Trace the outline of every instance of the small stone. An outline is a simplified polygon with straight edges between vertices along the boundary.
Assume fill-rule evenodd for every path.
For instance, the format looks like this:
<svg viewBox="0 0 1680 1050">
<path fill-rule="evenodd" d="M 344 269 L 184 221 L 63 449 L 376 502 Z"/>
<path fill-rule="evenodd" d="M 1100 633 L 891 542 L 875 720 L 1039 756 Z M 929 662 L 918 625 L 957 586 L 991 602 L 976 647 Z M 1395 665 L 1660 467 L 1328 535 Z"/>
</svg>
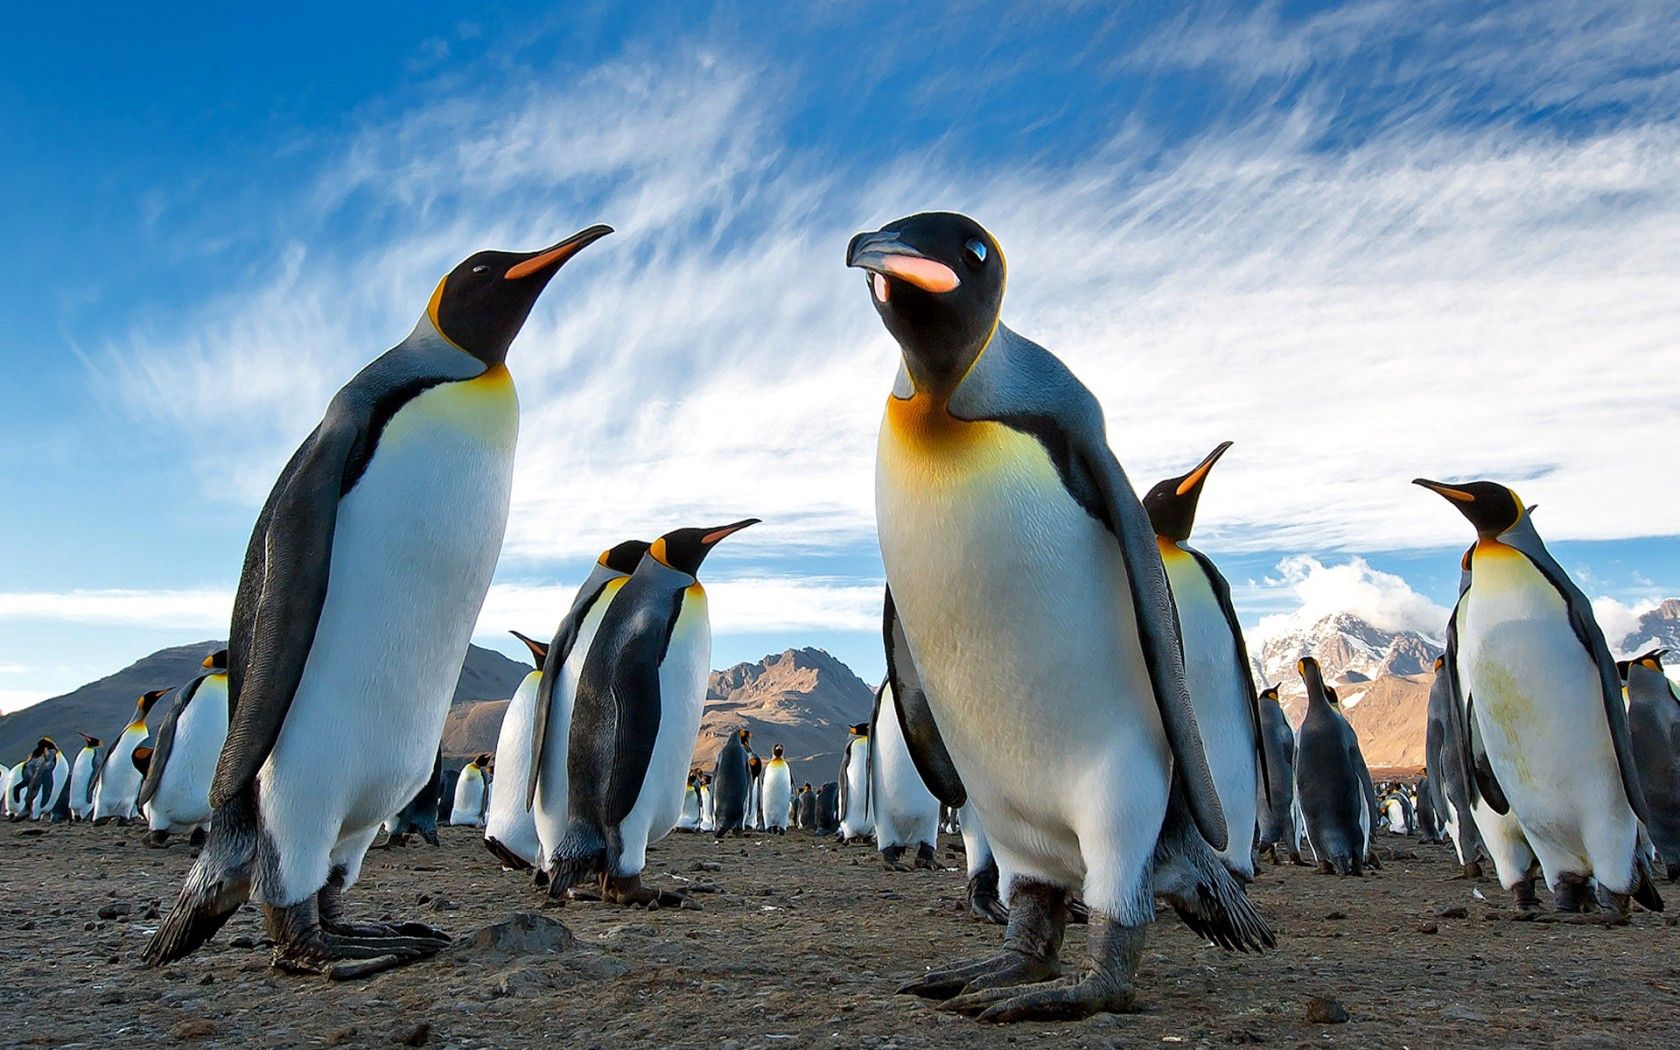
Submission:
<svg viewBox="0 0 1680 1050">
<path fill-rule="evenodd" d="M 1324 919 L 1328 921 L 1339 921 L 1344 920 L 1348 917 L 1345 912 L 1337 910 L 1329 912 L 1324 915 Z"/>
<path fill-rule="evenodd" d="M 1308 1002 L 1306 1012 L 1306 1022 L 1318 1024 L 1342 1024 L 1349 1022 L 1350 1016 L 1344 1006 L 1336 999 L 1326 996 L 1314 996 Z"/>
<path fill-rule="evenodd" d="M 1418 924 L 1416 928 L 1418 933 L 1432 935 L 1438 933 L 1438 924 L 1432 921 L 1423 921 Z"/>
<path fill-rule="evenodd" d="M 1437 914 L 1437 918 L 1450 919 L 1463 919 L 1468 918 L 1468 910 L 1462 906 L 1452 906 L 1440 910 Z"/>
<path fill-rule="evenodd" d="M 439 897 L 430 902 L 429 910 L 436 912 L 459 910 L 459 904 L 447 898 Z"/>
<path fill-rule="evenodd" d="M 214 1038 L 218 1033 L 218 1027 L 212 1022 L 205 1019 L 192 1019 L 175 1026 L 171 1034 L 176 1041 L 197 1041 Z"/>
<path fill-rule="evenodd" d="M 406 1025 L 400 1024 L 392 1030 L 390 1041 L 399 1045 L 416 1046 L 424 1046 L 429 1042 L 431 1035 L 431 1026 L 429 1022 L 421 1022 L 414 1025 Z"/>
<path fill-rule="evenodd" d="M 207 972 L 196 982 L 201 985 L 210 985 L 215 983 L 215 977 L 213 973 L 209 973 Z"/>
<path fill-rule="evenodd" d="M 687 870 L 701 872 L 718 872 L 722 871 L 723 867 L 721 863 L 708 861 L 695 861 Z"/>
<path fill-rule="evenodd" d="M 326 1043 L 330 1046 L 340 1046 L 349 1044 L 357 1038 L 358 1030 L 353 1026 L 335 1030 L 326 1037 Z"/>
<path fill-rule="evenodd" d="M 128 915 L 130 911 L 129 904 L 117 902 L 100 907 L 96 914 L 100 919 L 109 920 Z"/>
<path fill-rule="evenodd" d="M 573 934 L 565 924 L 546 915 L 529 912 L 519 912 L 502 922 L 479 929 L 469 938 L 457 943 L 452 950 L 452 954 L 466 953 L 508 957 L 546 952 L 558 952 L 569 948 L 574 940 Z"/>
<path fill-rule="evenodd" d="M 234 938 L 229 942 L 231 948 L 248 950 L 256 947 L 256 943 L 254 939 L 247 935 L 241 935 Z"/>
</svg>

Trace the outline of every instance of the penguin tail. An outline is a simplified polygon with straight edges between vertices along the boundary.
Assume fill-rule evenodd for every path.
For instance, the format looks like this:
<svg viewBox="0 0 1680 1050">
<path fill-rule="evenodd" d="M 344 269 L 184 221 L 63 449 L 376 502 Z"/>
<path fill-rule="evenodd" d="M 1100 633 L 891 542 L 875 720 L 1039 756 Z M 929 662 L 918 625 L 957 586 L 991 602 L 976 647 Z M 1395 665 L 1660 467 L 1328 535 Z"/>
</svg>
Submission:
<svg viewBox="0 0 1680 1050">
<path fill-rule="evenodd" d="M 1247 898 L 1241 884 L 1198 831 L 1175 774 L 1166 815 L 1154 857 L 1155 893 L 1166 900 L 1193 932 L 1225 949 L 1244 952 L 1275 947 L 1275 937 L 1266 921 Z"/>
<path fill-rule="evenodd" d="M 258 830 L 253 806 L 235 801 L 216 813 L 208 840 L 187 876 L 175 904 L 145 948 L 142 958 L 148 967 L 155 968 L 188 956 L 208 941 L 250 896 L 251 872 L 256 858 Z"/>
<path fill-rule="evenodd" d="M 1648 911 L 1663 912 L 1665 905 L 1655 885 L 1652 868 L 1647 858 L 1641 855 L 1637 860 L 1635 867 L 1635 882 L 1631 894 L 1635 902 Z"/>
<path fill-rule="evenodd" d="M 548 893 L 551 898 L 559 897 L 572 887 L 597 875 L 606 868 L 608 848 L 606 837 L 601 828 L 592 822 L 573 819 L 550 861 Z"/>
<path fill-rule="evenodd" d="M 487 849 L 506 869 L 519 871 L 530 870 L 533 866 L 524 857 L 514 852 L 498 839 L 492 836 L 485 836 L 484 841 Z"/>
</svg>

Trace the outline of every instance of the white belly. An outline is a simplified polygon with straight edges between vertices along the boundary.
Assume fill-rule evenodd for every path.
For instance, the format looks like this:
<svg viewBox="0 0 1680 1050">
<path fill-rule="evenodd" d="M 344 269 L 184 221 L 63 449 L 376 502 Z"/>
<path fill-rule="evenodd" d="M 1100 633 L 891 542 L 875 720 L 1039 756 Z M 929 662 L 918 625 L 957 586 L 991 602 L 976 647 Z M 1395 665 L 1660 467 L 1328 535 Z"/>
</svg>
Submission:
<svg viewBox="0 0 1680 1050">
<path fill-rule="evenodd" d="M 1242 829 L 1256 825 L 1259 771 L 1252 715 L 1251 680 L 1233 655 L 1236 647 L 1232 632 L 1204 570 L 1192 556 L 1174 547 L 1163 552 L 1163 560 L 1172 588 L 1181 626 L 1188 686 L 1204 750 L 1229 829 Z M 1252 875 L 1252 849 L 1246 836 L 1234 832 L 1221 856 L 1237 870 Z"/>
<path fill-rule="evenodd" d="M 485 835 L 493 838 L 530 863 L 537 864 L 540 849 L 534 816 L 526 801 L 536 697 L 542 677 L 540 670 L 533 670 L 523 679 L 505 710 L 495 752 L 495 768 L 497 780 L 504 788 L 493 792 L 487 810 Z"/>
<path fill-rule="evenodd" d="M 468 766 L 457 780 L 450 821 L 451 826 L 480 826 L 483 822 L 486 786 L 482 774 L 476 767 Z"/>
<path fill-rule="evenodd" d="M 1505 547 L 1482 545 L 1475 554 L 1472 585 L 1460 607 L 1458 665 L 1489 760 L 1525 836 L 1546 869 L 1550 883 L 1559 869 L 1588 875 L 1597 869 L 1621 889 L 1620 875 L 1632 856 L 1635 822 L 1623 788 L 1594 663 L 1570 628 L 1563 599 L 1526 557 Z"/>
<path fill-rule="evenodd" d="M 790 768 L 785 760 L 772 758 L 764 767 L 761 790 L 764 822 L 766 828 L 786 828 L 788 824 L 788 810 L 792 795 Z"/>
<path fill-rule="evenodd" d="M 545 729 L 542 762 L 543 775 L 539 781 L 533 804 L 533 815 L 543 861 L 554 854 L 569 824 L 569 786 L 567 768 L 571 722 L 577 687 L 585 659 L 605 613 L 627 578 L 608 580 L 601 594 L 583 616 L 575 642 L 559 672 L 559 680 L 551 690 L 549 720 Z"/>
<path fill-rule="evenodd" d="M 133 765 L 133 753 L 148 736 L 144 726 L 135 727 L 131 726 L 124 731 L 106 759 L 100 778 L 94 801 L 94 819 L 114 818 L 125 819 L 136 814 L 137 797 L 144 776 Z"/>
<path fill-rule="evenodd" d="M 72 814 L 78 819 L 87 819 L 92 810 L 91 783 L 93 773 L 94 749 L 85 747 L 78 755 L 73 767 L 70 785 Z"/>
<path fill-rule="evenodd" d="M 879 846 L 914 846 L 920 843 L 936 844 L 940 807 L 938 800 L 928 789 L 914 766 L 898 719 L 896 699 L 890 687 L 883 694 L 879 716 L 872 732 L 871 742 L 874 747 L 874 778 L 871 795 L 873 801 L 876 838 Z"/>
<path fill-rule="evenodd" d="M 209 822 L 211 814 L 209 795 L 215 769 L 228 732 L 227 677 L 215 674 L 204 681 L 178 720 L 170 756 L 161 781 L 148 807 L 151 826 L 159 830 L 184 830 Z"/>
<path fill-rule="evenodd" d="M 61 752 L 56 752 L 51 791 L 45 795 L 37 797 L 32 815 L 36 820 L 48 815 L 56 805 L 68 787 L 69 764 Z"/>
<path fill-rule="evenodd" d="M 868 758 L 871 742 L 866 738 L 856 738 L 850 745 L 844 776 L 846 780 L 846 803 L 845 812 L 841 814 L 841 833 L 847 839 L 867 835 L 873 831 L 873 817 L 869 805 L 869 787 Z"/>
<path fill-rule="evenodd" d="M 880 442 L 877 481 L 878 529 L 889 585 L 937 724 L 1001 863 L 1025 866 L 1041 878 L 1077 883 L 1086 867 L 1079 840 L 1091 837 L 1090 851 L 1134 869 L 1147 864 L 1165 807 L 1171 758 L 1140 647 L 1123 556 L 1114 538 L 1069 496 L 1038 441 L 996 424 L 965 424 L 957 437 L 918 439 L 896 421 L 891 404 Z"/>
<path fill-rule="evenodd" d="M 371 830 L 407 803 L 427 781 L 468 644 L 498 557 L 506 522 L 518 417 L 516 396 L 504 369 L 496 369 L 472 381 L 442 384 L 415 397 L 391 419 L 361 480 L 339 503 L 328 590 L 305 669 L 273 752 L 259 774 L 263 819 L 284 858 L 290 841 L 331 843 Z"/>
</svg>

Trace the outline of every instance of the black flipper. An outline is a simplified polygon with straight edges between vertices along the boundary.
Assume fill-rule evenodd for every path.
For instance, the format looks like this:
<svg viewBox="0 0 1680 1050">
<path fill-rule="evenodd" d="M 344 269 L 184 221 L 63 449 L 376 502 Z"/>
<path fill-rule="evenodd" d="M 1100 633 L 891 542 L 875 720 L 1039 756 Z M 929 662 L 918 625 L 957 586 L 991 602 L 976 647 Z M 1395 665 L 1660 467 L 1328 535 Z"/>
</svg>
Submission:
<svg viewBox="0 0 1680 1050">
<path fill-rule="evenodd" d="M 1259 693 L 1254 687 L 1251 668 L 1248 662 L 1246 644 L 1230 593 L 1228 583 L 1209 558 L 1197 549 L 1180 546 L 1201 566 L 1225 618 L 1234 641 L 1233 654 L 1241 680 L 1249 684 L 1251 731 L 1257 750 L 1260 785 L 1267 805 L 1272 804 L 1268 763 L 1262 733 L 1262 726 L 1259 708 Z"/>
<path fill-rule="evenodd" d="M 553 690 L 576 643 L 582 623 L 598 598 L 614 578 L 600 580 L 599 586 L 580 590 L 572 605 L 560 623 L 544 657 L 533 717 L 532 741 L 526 795 L 526 807 L 531 808 L 534 803 L 545 745 Z"/>
<path fill-rule="evenodd" d="M 1472 695 L 1466 699 L 1466 719 L 1468 734 L 1468 749 L 1472 757 L 1471 766 L 1474 784 L 1478 795 L 1495 813 L 1503 816 L 1510 812 L 1510 804 L 1499 783 L 1477 732 L 1474 717 L 1474 699 Z"/>
<path fill-rule="evenodd" d="M 158 789 L 173 747 L 178 721 L 207 675 L 200 675 L 179 690 L 175 701 L 171 704 L 155 737 L 153 755 L 137 797 L 136 808 L 146 806 L 155 795 Z"/>
<path fill-rule="evenodd" d="M 928 789 L 944 804 L 957 810 L 967 803 L 966 789 L 943 742 L 921 683 L 902 628 L 897 619 L 890 587 L 884 595 L 883 629 L 887 667 L 887 683 L 893 688 L 899 722 L 913 763 Z"/>
</svg>

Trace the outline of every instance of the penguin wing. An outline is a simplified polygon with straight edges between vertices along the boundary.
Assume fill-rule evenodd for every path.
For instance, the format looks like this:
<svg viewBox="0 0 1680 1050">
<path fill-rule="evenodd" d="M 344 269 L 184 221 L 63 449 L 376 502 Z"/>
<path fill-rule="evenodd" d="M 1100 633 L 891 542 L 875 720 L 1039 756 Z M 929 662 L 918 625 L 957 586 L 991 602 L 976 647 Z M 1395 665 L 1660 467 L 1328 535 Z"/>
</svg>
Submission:
<svg viewBox="0 0 1680 1050">
<path fill-rule="evenodd" d="M 1194 548 L 1184 547 L 1201 568 L 1208 581 L 1227 623 L 1233 642 L 1233 655 L 1241 681 L 1248 683 L 1250 727 L 1258 758 L 1261 783 L 1267 805 L 1272 801 L 1267 756 L 1262 736 L 1259 695 L 1255 689 L 1248 662 L 1246 644 L 1232 601 L 1228 583 L 1209 558 Z"/>
<path fill-rule="evenodd" d="M 839 804 L 839 813 L 843 818 L 847 813 L 848 787 L 848 771 L 851 758 L 852 745 L 856 742 L 856 737 L 850 737 L 844 750 L 838 776 Z"/>
<path fill-rule="evenodd" d="M 568 752 L 569 804 L 572 813 L 607 829 L 618 825 L 630 813 L 643 786 L 663 714 L 659 668 L 681 608 L 681 591 L 671 594 L 668 614 L 656 626 L 648 616 L 612 617 L 612 608 L 594 638 L 576 692 Z"/>
<path fill-rule="evenodd" d="M 204 676 L 199 676 L 183 687 L 169 709 L 156 735 L 153 756 L 145 775 L 136 802 L 137 807 L 146 805 L 153 797 L 160 785 L 164 770 L 171 754 L 179 718 L 202 682 Z"/>
<path fill-rule="evenodd" d="M 1094 395 L 1050 352 L 999 324 L 990 344 L 952 396 L 948 410 L 959 419 L 999 423 L 1039 440 L 1070 496 L 1114 536 L 1123 556 L 1138 630 L 1138 638 L 1177 771 L 1187 790 L 1188 808 L 1204 838 L 1216 850 L 1225 849 L 1230 837 L 1188 692 L 1178 619 L 1152 526 L 1123 469 L 1108 444 L 1102 410 Z"/>
<path fill-rule="evenodd" d="M 945 805 L 960 809 L 966 802 L 966 788 L 955 768 L 937 727 L 901 626 L 897 619 L 890 588 L 884 595 L 883 629 L 887 666 L 887 684 L 893 691 L 897 716 L 912 762 L 928 789 Z"/>
<path fill-rule="evenodd" d="M 1475 731 L 1474 698 L 1464 694 L 1456 669 L 1458 642 L 1457 617 L 1460 605 L 1456 605 L 1447 623 L 1445 654 L 1442 673 L 1446 675 L 1449 694 L 1446 731 L 1451 736 L 1449 760 L 1458 763 L 1468 802 L 1484 801 L 1496 814 L 1504 815 L 1509 812 L 1509 804 L 1482 746 L 1479 734 Z M 1467 570 L 1461 580 L 1461 597 L 1470 584 Z"/>
<path fill-rule="evenodd" d="M 558 627 L 544 658 L 533 715 L 529 769 L 526 787 L 526 808 L 533 807 L 540 774 L 554 688 L 578 639 L 582 622 L 605 588 L 608 580 L 602 578 L 591 587 L 594 577 L 592 572 L 591 579 L 586 580 Z"/>
<path fill-rule="evenodd" d="M 1625 794 L 1635 814 L 1643 824 L 1649 825 L 1650 821 L 1646 800 L 1639 781 L 1618 670 L 1601 629 L 1592 613 L 1589 601 L 1544 547 L 1526 514 L 1517 528 L 1501 537 L 1502 541 L 1521 551 L 1557 591 L 1564 601 L 1573 632 L 1594 663 L 1600 679 L 1600 692 Z"/>
</svg>

